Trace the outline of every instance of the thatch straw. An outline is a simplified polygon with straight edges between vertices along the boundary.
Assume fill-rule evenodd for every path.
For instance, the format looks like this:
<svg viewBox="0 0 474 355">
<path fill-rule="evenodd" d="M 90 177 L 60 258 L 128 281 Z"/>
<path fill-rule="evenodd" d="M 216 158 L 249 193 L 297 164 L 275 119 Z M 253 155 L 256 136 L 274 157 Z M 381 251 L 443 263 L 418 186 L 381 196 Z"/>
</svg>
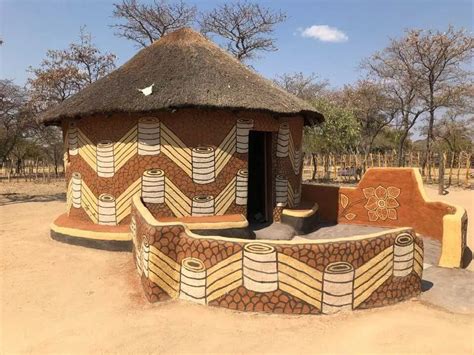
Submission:
<svg viewBox="0 0 474 355">
<path fill-rule="evenodd" d="M 140 51 L 129 61 L 105 77 L 95 82 L 83 90 L 47 112 L 42 116 L 41 121 L 47 124 L 58 124 L 63 118 L 77 118 L 97 114 L 123 112 L 128 113 L 139 113 L 168 109 L 191 108 L 206 108 L 248 110 L 268 112 L 277 115 L 295 116 L 302 115 L 308 125 L 323 121 L 323 116 L 314 110 L 312 106 L 290 94 L 252 71 L 200 34 L 190 29 L 181 29 L 165 36 L 150 46 Z M 152 95 L 146 96 L 138 90 L 148 87 L 154 83 Z"/>
</svg>

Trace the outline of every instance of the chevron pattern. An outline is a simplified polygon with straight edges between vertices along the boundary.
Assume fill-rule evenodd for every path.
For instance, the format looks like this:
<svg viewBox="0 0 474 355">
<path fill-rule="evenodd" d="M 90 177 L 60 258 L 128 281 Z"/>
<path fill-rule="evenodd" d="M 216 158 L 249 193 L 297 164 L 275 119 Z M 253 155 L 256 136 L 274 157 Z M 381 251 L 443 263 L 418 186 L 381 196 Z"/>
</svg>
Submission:
<svg viewBox="0 0 474 355">
<path fill-rule="evenodd" d="M 386 281 L 393 276 L 394 264 L 394 244 L 381 252 L 355 270 L 350 266 L 348 270 L 349 279 L 344 280 L 343 271 L 336 271 L 336 277 L 344 281 L 338 281 L 332 276 L 329 270 L 331 264 L 322 272 L 284 253 L 278 252 L 275 262 L 277 273 L 277 288 L 313 306 L 324 313 L 333 313 L 330 307 L 325 309 L 325 305 L 329 300 L 336 299 L 334 307 L 338 308 L 337 301 L 338 297 L 350 300 L 349 308 L 356 309 L 365 301 Z M 272 262 L 265 258 L 266 252 L 258 254 L 259 250 L 275 250 L 272 245 L 252 242 L 245 244 L 244 250 L 250 249 L 258 251 L 245 267 L 245 258 L 243 251 L 239 251 L 207 269 L 201 269 L 206 281 L 201 283 L 205 289 L 204 303 L 209 303 L 243 285 L 247 288 L 244 278 L 245 272 L 251 273 L 253 278 L 251 285 L 268 284 L 268 274 L 267 270 Z M 149 261 L 149 278 L 167 293 L 170 297 L 177 298 L 180 293 L 180 282 L 184 282 L 180 277 L 183 273 L 184 268 L 161 252 L 156 247 L 150 246 L 150 256 L 146 256 L 137 265 L 146 265 L 147 257 Z M 422 266 L 423 253 L 422 248 L 415 244 L 414 258 L 415 262 L 413 269 L 421 278 L 420 262 Z M 343 284 L 349 284 L 349 294 L 341 294 Z M 190 258 L 197 264 L 204 265 L 202 260 Z M 203 303 L 201 297 L 194 301 Z"/>
</svg>

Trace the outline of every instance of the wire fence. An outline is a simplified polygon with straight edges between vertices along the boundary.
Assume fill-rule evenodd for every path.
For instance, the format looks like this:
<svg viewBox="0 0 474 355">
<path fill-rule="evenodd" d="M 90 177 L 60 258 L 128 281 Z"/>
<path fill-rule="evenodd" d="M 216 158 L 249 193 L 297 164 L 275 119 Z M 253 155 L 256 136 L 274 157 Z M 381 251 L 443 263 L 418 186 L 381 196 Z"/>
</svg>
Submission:
<svg viewBox="0 0 474 355">
<path fill-rule="evenodd" d="M 27 182 L 31 181 L 38 182 L 47 182 L 64 180 L 65 177 L 63 165 L 55 165 L 48 162 L 38 160 L 34 161 L 30 160 L 24 160 L 26 161 L 14 162 L 8 161 L 0 164 L 0 181 L 5 183 L 18 182 L 22 181 Z"/>
<path fill-rule="evenodd" d="M 395 151 L 387 153 L 378 153 L 370 154 L 366 157 L 361 154 L 306 154 L 304 159 L 303 172 L 303 180 L 310 180 L 322 182 L 340 183 L 343 182 L 357 182 L 363 174 L 365 169 L 373 167 L 399 167 L 399 158 Z M 453 153 L 449 152 L 439 153 L 433 153 L 427 158 L 423 152 L 411 152 L 404 155 L 402 160 L 405 167 L 412 167 L 419 168 L 425 183 L 439 183 L 441 175 L 443 184 L 450 186 L 460 186 L 468 188 L 472 187 L 474 182 L 473 157 L 472 153 L 468 152 Z"/>
</svg>

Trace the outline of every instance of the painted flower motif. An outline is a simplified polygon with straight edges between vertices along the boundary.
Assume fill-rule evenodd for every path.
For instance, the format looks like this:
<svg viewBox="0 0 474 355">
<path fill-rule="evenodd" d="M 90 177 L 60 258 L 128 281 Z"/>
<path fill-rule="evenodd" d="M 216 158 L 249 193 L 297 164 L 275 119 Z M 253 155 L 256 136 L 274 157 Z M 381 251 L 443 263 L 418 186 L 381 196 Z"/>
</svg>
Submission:
<svg viewBox="0 0 474 355">
<path fill-rule="evenodd" d="M 397 213 L 396 209 L 399 205 L 397 198 L 400 194 L 400 189 L 396 187 L 390 187 L 386 188 L 380 185 L 376 188 L 371 187 L 363 189 L 363 193 L 368 200 L 364 207 L 368 210 L 369 221 L 375 221 L 379 220 L 385 221 L 387 218 L 393 220 L 397 220 Z"/>
</svg>

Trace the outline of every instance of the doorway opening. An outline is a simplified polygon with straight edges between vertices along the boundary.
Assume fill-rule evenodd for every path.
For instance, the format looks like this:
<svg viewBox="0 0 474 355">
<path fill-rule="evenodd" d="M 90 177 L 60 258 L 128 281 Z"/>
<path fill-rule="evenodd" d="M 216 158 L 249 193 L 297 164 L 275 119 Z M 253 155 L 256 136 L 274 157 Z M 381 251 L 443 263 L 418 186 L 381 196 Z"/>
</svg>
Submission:
<svg viewBox="0 0 474 355">
<path fill-rule="evenodd" d="M 272 132 L 250 131 L 249 136 L 248 167 L 249 174 L 248 181 L 247 220 L 251 223 L 272 223 L 272 203 L 273 199 L 272 192 Z"/>
</svg>

